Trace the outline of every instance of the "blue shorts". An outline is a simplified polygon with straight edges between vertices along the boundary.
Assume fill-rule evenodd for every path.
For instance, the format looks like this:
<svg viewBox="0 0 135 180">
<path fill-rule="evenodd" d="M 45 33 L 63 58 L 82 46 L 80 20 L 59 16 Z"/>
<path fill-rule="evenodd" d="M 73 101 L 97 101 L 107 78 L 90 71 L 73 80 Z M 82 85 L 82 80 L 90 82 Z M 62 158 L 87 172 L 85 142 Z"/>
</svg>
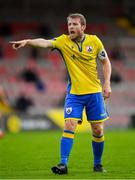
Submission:
<svg viewBox="0 0 135 180">
<path fill-rule="evenodd" d="M 82 121 L 82 116 L 84 108 L 85 108 L 86 112 L 87 120 L 91 122 L 101 122 L 108 119 L 109 118 L 105 105 L 104 99 L 102 93 L 98 92 L 100 93 L 89 94 L 85 95 L 81 95 L 67 94 L 65 101 L 64 114 L 64 116 L 65 120 L 72 119 L 80 121 Z"/>
</svg>

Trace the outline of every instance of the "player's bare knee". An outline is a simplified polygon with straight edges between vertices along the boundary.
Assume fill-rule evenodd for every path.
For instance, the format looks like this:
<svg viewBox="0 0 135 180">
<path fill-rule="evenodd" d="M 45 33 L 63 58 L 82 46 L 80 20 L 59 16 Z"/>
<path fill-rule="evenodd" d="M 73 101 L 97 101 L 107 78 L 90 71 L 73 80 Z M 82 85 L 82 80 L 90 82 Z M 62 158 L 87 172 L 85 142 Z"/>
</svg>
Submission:
<svg viewBox="0 0 135 180">
<path fill-rule="evenodd" d="M 97 136 L 99 136 L 103 135 L 103 125 L 100 124 L 96 124 L 92 126 L 92 133 Z"/>
<path fill-rule="evenodd" d="M 102 129 L 96 127 L 96 128 L 93 129 L 93 134 L 99 136 L 103 134 L 103 133 Z"/>
<path fill-rule="evenodd" d="M 67 120 L 65 121 L 65 125 L 64 129 L 66 130 L 75 131 L 77 125 L 77 121 L 73 120 Z"/>
</svg>

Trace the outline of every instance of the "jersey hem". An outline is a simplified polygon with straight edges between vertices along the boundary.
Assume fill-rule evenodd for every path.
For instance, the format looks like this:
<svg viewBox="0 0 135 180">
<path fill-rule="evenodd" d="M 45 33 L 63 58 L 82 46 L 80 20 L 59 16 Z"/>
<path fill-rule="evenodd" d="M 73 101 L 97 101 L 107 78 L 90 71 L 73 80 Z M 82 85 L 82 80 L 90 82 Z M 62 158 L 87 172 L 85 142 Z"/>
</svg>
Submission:
<svg viewBox="0 0 135 180">
<path fill-rule="evenodd" d="M 100 91 L 93 91 L 89 92 L 79 93 L 69 92 L 69 94 L 78 95 L 82 95 L 93 94 L 102 92 L 102 90 L 98 90 Z"/>
</svg>

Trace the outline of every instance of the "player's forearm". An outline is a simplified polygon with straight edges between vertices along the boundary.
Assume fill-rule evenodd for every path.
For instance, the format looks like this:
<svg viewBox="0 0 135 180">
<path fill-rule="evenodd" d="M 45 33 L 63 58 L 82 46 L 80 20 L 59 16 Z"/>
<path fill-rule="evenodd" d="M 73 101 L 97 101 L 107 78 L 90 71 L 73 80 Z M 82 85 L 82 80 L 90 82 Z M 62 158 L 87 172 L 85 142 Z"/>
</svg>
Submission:
<svg viewBox="0 0 135 180">
<path fill-rule="evenodd" d="M 107 58 L 105 61 L 104 59 L 103 66 L 103 71 L 104 79 L 104 83 L 106 83 L 110 85 L 111 71 L 111 64 L 109 60 Z"/>
<path fill-rule="evenodd" d="M 51 40 L 47 40 L 39 38 L 37 39 L 28 39 L 26 44 L 34 47 L 40 47 L 45 48 L 52 47 L 52 43 Z"/>
</svg>

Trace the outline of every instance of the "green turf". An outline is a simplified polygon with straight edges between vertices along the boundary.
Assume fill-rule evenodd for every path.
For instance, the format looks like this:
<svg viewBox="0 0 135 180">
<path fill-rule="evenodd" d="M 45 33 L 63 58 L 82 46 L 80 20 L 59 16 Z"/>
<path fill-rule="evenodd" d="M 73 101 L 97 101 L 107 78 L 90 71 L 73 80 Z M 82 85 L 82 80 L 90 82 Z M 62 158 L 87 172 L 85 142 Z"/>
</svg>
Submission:
<svg viewBox="0 0 135 180">
<path fill-rule="evenodd" d="M 57 164 L 59 160 L 59 141 L 61 137 L 62 132 L 54 131 L 49 132 L 28 132 L 17 134 L 6 134 L 4 138 L 0 140 L 0 178 L 3 179 L 26 179 L 24 178 L 31 179 L 112 179 L 124 179 L 135 178 L 135 131 L 113 131 L 105 133 L 106 137 L 106 141 L 104 154 L 103 159 L 103 163 L 105 167 L 109 171 L 105 174 L 97 173 L 92 173 L 92 166 L 93 158 L 91 148 L 91 139 L 89 133 L 81 134 L 76 134 L 75 142 L 74 147 L 71 154 L 69 162 L 69 175 L 54 175 L 50 170 L 51 166 Z"/>
</svg>

